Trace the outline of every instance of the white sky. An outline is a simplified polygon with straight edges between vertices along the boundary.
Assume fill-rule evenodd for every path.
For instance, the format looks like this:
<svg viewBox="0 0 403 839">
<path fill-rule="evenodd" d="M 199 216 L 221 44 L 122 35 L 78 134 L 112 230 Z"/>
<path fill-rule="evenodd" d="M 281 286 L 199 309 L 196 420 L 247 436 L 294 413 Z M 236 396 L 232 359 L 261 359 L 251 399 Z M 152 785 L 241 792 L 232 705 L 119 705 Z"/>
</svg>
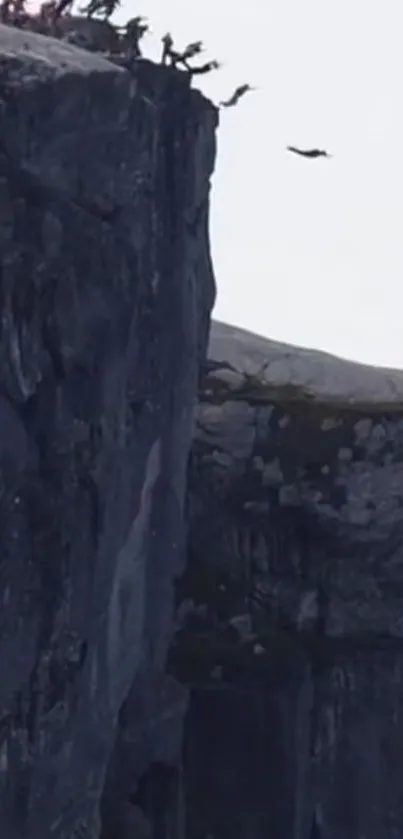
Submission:
<svg viewBox="0 0 403 839">
<path fill-rule="evenodd" d="M 403 76 L 403 0 L 220 0 L 123 0 L 119 20 L 141 13 L 149 17 L 155 33 L 144 40 L 144 53 L 154 58 L 160 52 L 160 36 L 169 29 L 178 48 L 193 40 L 204 39 L 207 58 L 222 60 L 225 67 L 201 79 L 200 86 L 215 102 L 229 95 L 238 84 L 246 82 L 260 86 L 233 109 L 221 112 L 218 161 L 213 181 L 211 217 L 211 239 L 218 290 L 215 317 L 276 339 L 323 349 L 361 361 L 403 367 L 403 118 L 401 89 Z M 325 148 L 336 156 L 330 160 L 305 160 L 285 152 L 286 144 Z"/>
<path fill-rule="evenodd" d="M 202 37 L 211 57 L 224 61 L 225 67 L 200 81 L 201 88 L 216 101 L 232 92 L 233 87 L 246 81 L 259 86 L 259 90 L 244 97 L 236 108 L 222 113 L 219 134 L 219 154 L 213 182 L 211 236 L 218 291 L 215 317 L 279 340 L 321 348 L 361 361 L 403 367 L 403 113 L 402 109 L 403 49 L 403 0 L 215 0 L 145 0 L 135 3 L 123 2 L 124 16 L 141 12 L 149 16 L 156 36 L 143 43 L 152 55 L 163 31 L 171 31 L 179 46 Z M 292 156 L 283 149 L 288 144 L 325 148 L 336 156 L 330 160 L 307 160 Z"/>
</svg>

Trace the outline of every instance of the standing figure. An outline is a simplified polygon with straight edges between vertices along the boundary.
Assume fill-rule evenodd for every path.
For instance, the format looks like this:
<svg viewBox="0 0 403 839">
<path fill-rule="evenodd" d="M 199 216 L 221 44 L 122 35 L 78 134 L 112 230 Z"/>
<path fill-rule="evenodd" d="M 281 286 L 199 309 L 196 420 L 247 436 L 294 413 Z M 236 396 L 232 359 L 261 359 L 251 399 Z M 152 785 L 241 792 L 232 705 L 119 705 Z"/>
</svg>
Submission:
<svg viewBox="0 0 403 839">
<path fill-rule="evenodd" d="M 128 21 L 123 28 L 123 34 L 121 37 L 121 41 L 122 49 L 128 57 L 133 59 L 140 58 L 141 56 L 140 42 L 145 34 L 149 31 L 149 25 L 142 16 L 136 16 Z"/>
<path fill-rule="evenodd" d="M 96 14 L 103 15 L 104 20 L 108 20 L 112 15 L 120 6 L 120 0 L 90 0 L 87 6 L 79 10 L 88 16 L 89 18 Z"/>
<path fill-rule="evenodd" d="M 200 54 L 203 50 L 203 45 L 201 41 L 189 43 L 183 52 L 179 52 L 173 48 L 173 39 L 170 33 L 166 33 L 162 39 L 163 48 L 161 62 L 164 66 L 170 62 L 171 66 L 175 67 L 179 64 L 182 64 L 189 72 L 191 68 L 188 61 L 196 55 Z"/>
</svg>

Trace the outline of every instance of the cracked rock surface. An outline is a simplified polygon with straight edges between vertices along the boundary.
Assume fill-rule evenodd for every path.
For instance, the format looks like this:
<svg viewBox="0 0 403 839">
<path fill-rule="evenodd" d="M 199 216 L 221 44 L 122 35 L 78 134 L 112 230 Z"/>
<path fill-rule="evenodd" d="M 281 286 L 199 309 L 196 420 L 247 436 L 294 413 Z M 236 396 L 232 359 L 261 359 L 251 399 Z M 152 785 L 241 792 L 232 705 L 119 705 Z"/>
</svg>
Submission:
<svg viewBox="0 0 403 839">
<path fill-rule="evenodd" d="M 220 323 L 213 323 L 208 361 L 202 381 L 190 464 L 188 494 L 189 562 L 177 588 L 177 632 L 170 656 L 172 673 L 192 690 L 185 739 L 185 782 L 188 804 L 188 839 L 210 836 L 220 839 L 386 839 L 403 835 L 403 799 L 401 794 L 403 719 L 403 373 L 357 365 L 320 353 L 278 344 Z"/>
<path fill-rule="evenodd" d="M 210 177 L 215 155 L 216 110 L 198 93 L 190 90 L 185 76 L 140 60 L 132 73 L 67 44 L 0 25 L 0 605 L 0 819 L 2 839 L 92 839 L 99 835 L 99 801 L 104 791 L 104 816 L 108 822 L 108 768 L 113 756 L 118 716 L 133 684 L 144 731 L 149 733 L 140 758 L 143 773 L 158 751 L 174 754 L 180 747 L 184 690 L 165 674 L 165 662 L 172 626 L 173 579 L 181 572 L 183 560 L 183 504 L 186 469 L 199 364 L 204 352 L 214 291 L 207 230 Z M 149 720 L 178 719 L 172 739 Z M 127 824 L 140 823 L 144 815 L 134 803 Z"/>
</svg>

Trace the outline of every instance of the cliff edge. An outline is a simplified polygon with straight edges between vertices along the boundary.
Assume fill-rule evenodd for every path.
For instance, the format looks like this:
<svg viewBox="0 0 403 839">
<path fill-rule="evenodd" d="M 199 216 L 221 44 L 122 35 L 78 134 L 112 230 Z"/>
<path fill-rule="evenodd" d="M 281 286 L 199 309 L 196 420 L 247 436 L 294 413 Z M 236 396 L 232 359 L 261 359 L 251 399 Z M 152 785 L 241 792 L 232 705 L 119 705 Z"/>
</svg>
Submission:
<svg viewBox="0 0 403 839">
<path fill-rule="evenodd" d="M 115 739 L 118 714 L 134 680 L 138 680 L 137 698 L 153 696 L 160 706 L 171 701 L 165 660 L 171 632 L 172 583 L 183 563 L 183 506 L 186 469 L 199 364 L 204 353 L 215 290 L 208 241 L 209 180 L 214 165 L 217 112 L 198 92 L 190 89 L 185 75 L 141 60 L 130 73 L 93 54 L 39 35 L 0 25 L 0 266 L 1 322 L 0 345 L 1 490 L 0 509 L 0 820 L 3 839 L 68 839 L 99 836 L 98 808 Z M 170 745 L 172 754 L 180 748 L 180 730 Z"/>
<path fill-rule="evenodd" d="M 253 839 L 269 835 L 273 839 L 388 839 L 403 833 L 403 809 L 401 792 L 403 719 L 403 552 L 403 372 L 361 366 L 318 352 L 282 345 L 220 323 L 212 323 L 209 359 L 202 379 L 188 483 L 188 565 L 177 589 L 177 632 L 170 659 L 172 672 L 191 689 L 184 753 L 188 809 L 188 839 L 211 835 L 219 839 Z"/>
</svg>

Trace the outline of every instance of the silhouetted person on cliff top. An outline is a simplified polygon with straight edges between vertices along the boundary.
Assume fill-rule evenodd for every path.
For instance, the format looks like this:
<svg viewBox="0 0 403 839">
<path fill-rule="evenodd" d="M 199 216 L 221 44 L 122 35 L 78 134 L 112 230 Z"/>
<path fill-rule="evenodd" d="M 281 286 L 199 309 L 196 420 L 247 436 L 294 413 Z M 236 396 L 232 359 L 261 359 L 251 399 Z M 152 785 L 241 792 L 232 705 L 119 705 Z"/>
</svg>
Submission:
<svg viewBox="0 0 403 839">
<path fill-rule="evenodd" d="M 173 39 L 170 33 L 167 33 L 161 38 L 163 47 L 162 51 L 161 62 L 163 65 L 167 64 L 170 58 L 172 64 Z"/>
<path fill-rule="evenodd" d="M 219 103 L 221 107 L 231 107 L 236 105 L 241 97 L 247 92 L 257 89 L 252 87 L 248 84 L 244 84 L 236 88 L 236 89 L 230 98 Z"/>
<path fill-rule="evenodd" d="M 166 33 L 162 38 L 163 48 L 162 57 L 161 61 L 163 65 L 169 63 L 175 67 L 179 64 L 183 64 L 185 68 L 189 71 L 192 69 L 188 63 L 189 60 L 203 51 L 203 46 L 201 41 L 193 42 L 188 45 L 183 52 L 179 52 L 173 48 L 173 39 L 170 33 Z"/>
<path fill-rule="evenodd" d="M 325 157 L 329 158 L 333 156 L 327 153 L 327 151 L 318 149 L 302 150 L 297 148 L 293 146 L 287 146 L 287 150 L 304 157 L 311 158 L 311 159 L 321 157 Z"/>
<path fill-rule="evenodd" d="M 120 5 L 120 0 L 90 0 L 87 6 L 79 10 L 91 18 L 95 14 L 103 14 L 105 20 L 112 16 L 113 13 L 117 10 Z"/>
<path fill-rule="evenodd" d="M 218 62 L 214 60 L 207 62 L 203 65 L 194 67 L 189 64 L 189 60 L 203 51 L 202 41 L 198 41 L 188 44 L 184 51 L 180 53 L 173 48 L 173 40 L 170 33 L 166 33 L 162 39 L 163 48 L 161 62 L 165 65 L 169 63 L 176 68 L 178 64 L 182 64 L 190 76 L 206 74 L 212 70 L 217 69 L 221 66 Z"/>
<path fill-rule="evenodd" d="M 30 17 L 25 8 L 25 0 L 13 0 L 13 2 L 9 2 L 6 0 L 1 4 L 0 11 L 0 22 L 11 25 L 18 28 L 23 28 L 30 23 Z M 43 3 L 41 8 L 47 8 L 53 4 L 49 3 Z"/>
<path fill-rule="evenodd" d="M 192 42 L 186 46 L 185 50 L 182 54 L 182 58 L 186 60 L 200 54 L 203 50 L 203 41 L 195 41 L 197 42 Z"/>
<path fill-rule="evenodd" d="M 141 56 L 140 42 L 145 34 L 149 31 L 150 27 L 145 18 L 141 16 L 137 16 L 127 21 L 124 27 L 119 28 L 122 33 L 122 47 L 126 54 L 131 58 L 140 58 Z"/>
<path fill-rule="evenodd" d="M 11 8 L 12 4 L 11 0 L 4 0 L 0 4 L 0 22 L 4 24 L 9 24 L 12 19 L 12 13 Z"/>
<path fill-rule="evenodd" d="M 74 0 L 59 0 L 55 3 L 54 10 L 54 18 L 57 19 L 65 13 L 67 9 L 70 9 L 73 4 Z"/>
</svg>

